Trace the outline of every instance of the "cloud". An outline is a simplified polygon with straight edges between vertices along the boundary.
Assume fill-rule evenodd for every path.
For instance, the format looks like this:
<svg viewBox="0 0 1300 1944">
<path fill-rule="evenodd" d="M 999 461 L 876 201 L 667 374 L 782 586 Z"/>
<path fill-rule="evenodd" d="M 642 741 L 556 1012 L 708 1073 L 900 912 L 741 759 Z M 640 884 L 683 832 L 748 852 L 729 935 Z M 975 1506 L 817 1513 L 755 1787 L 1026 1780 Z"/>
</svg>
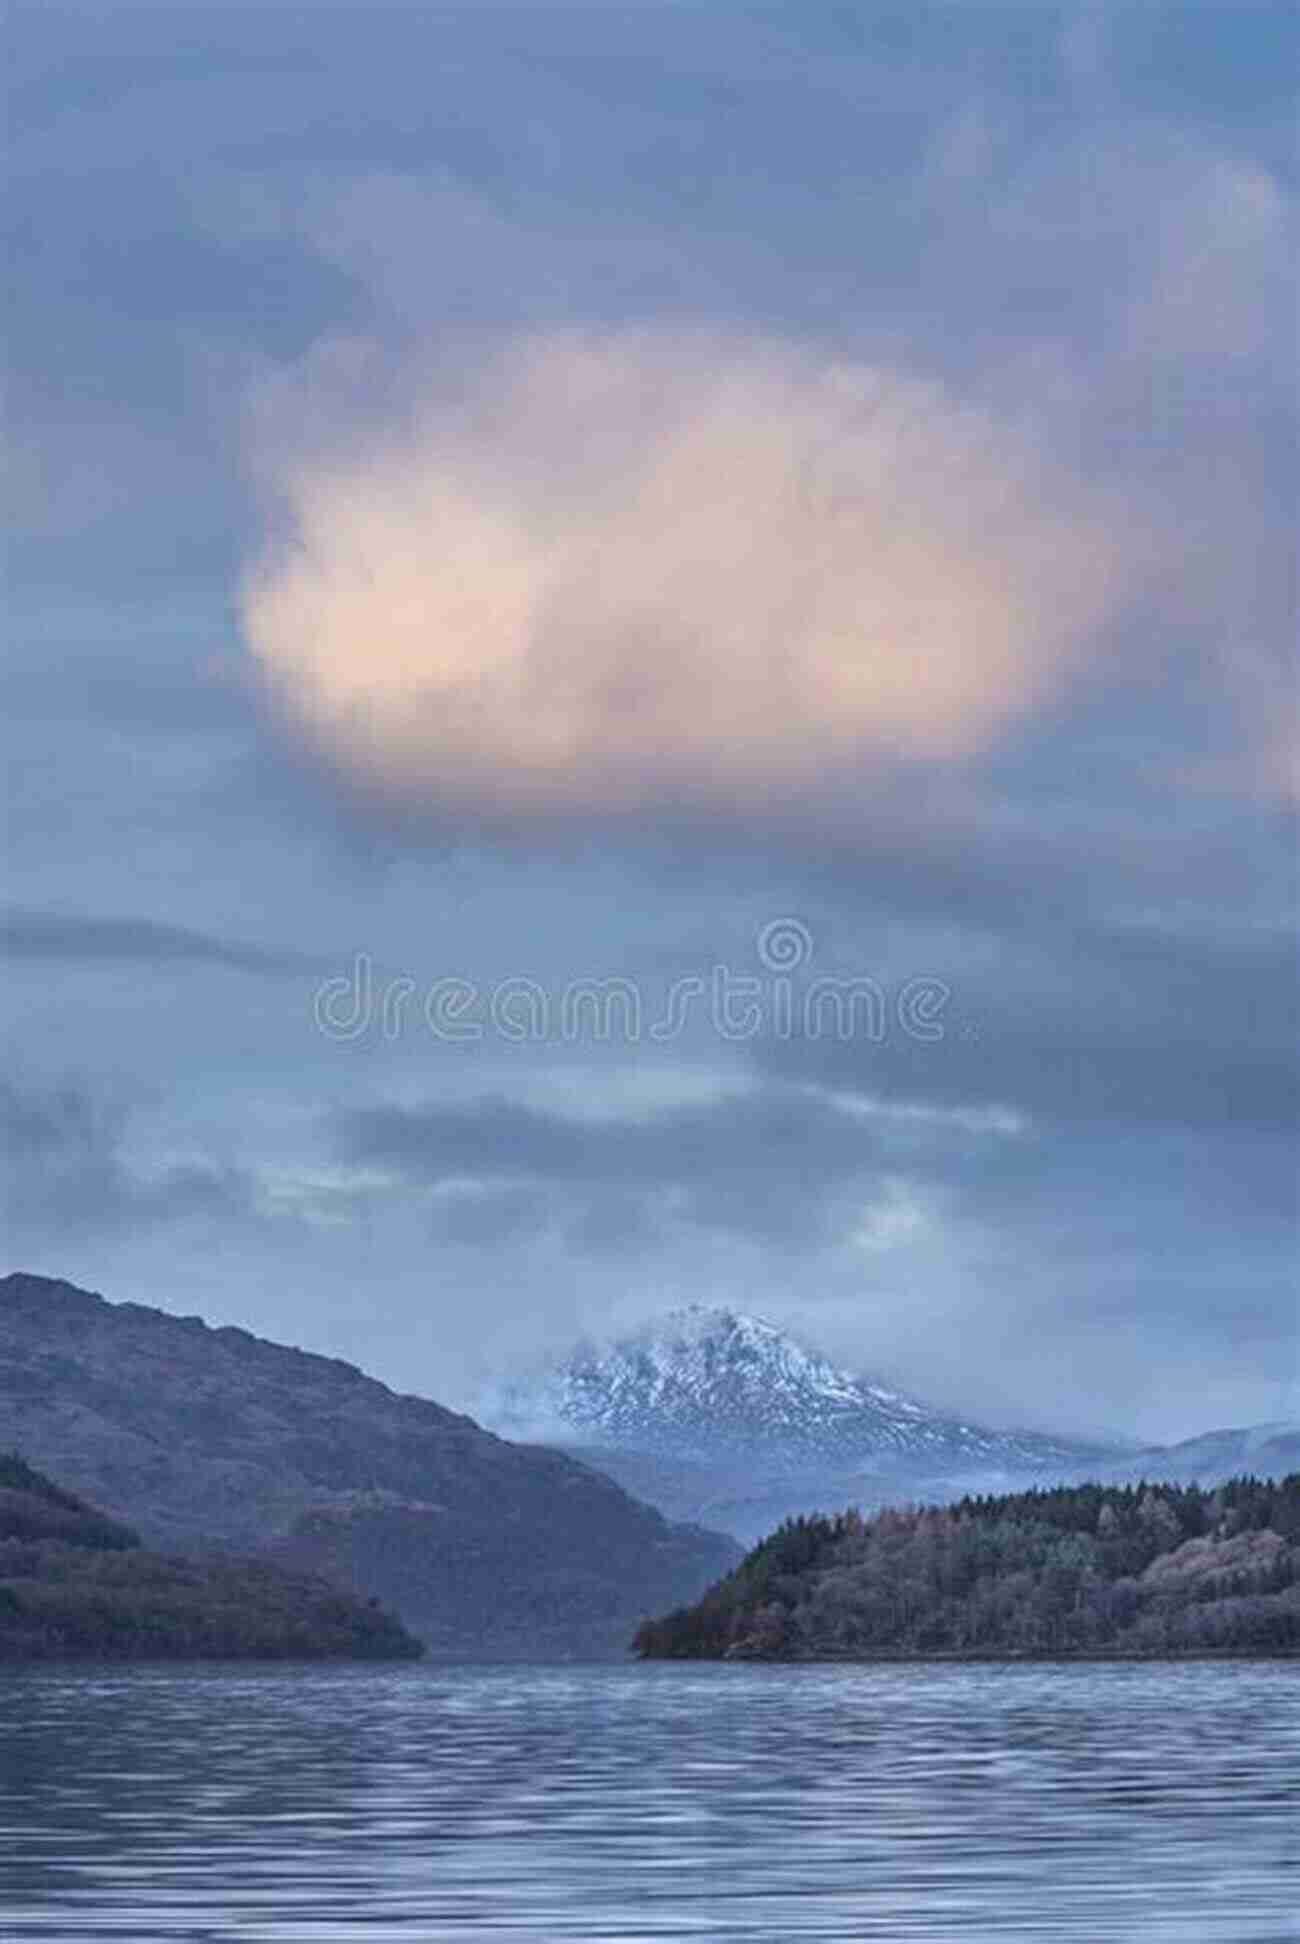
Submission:
<svg viewBox="0 0 1300 1944">
<path fill-rule="evenodd" d="M 443 1191 L 435 1195 L 430 1210 L 430 1231 L 434 1241 L 468 1247 L 499 1246 L 526 1240 L 545 1231 L 550 1213 L 545 1196 L 530 1188 L 514 1185 L 490 1185 L 454 1181 L 443 1184 Z"/>
<path fill-rule="evenodd" d="M 351 1109 L 334 1118 L 332 1134 L 345 1166 L 387 1178 L 391 1220 L 404 1210 L 456 1248 L 453 1273 L 486 1315 L 498 1303 L 504 1262 L 527 1295 L 528 1327 L 555 1340 L 567 1305 L 578 1305 L 572 1331 L 661 1311 L 667 1302 L 701 1292 L 796 1320 L 849 1364 L 865 1363 L 955 1409 L 1039 1422 L 1174 1434 L 1213 1419 L 1277 1415 L 1294 1360 L 1296 1203 L 1293 1158 L 1285 1135 L 1133 1121 L 1071 1118 L 1063 1084 L 1055 1118 L 1031 1122 L 958 1110 L 919 1114 L 760 1069 L 752 1082 L 706 1102 L 585 1119 L 504 1096 Z M 1050 1068 L 1053 1054 L 1045 1036 L 1034 1056 Z"/>
<path fill-rule="evenodd" d="M 1215 940 L 1169 924 L 1061 923 L 1043 912 L 986 940 L 983 952 L 959 941 L 933 969 L 950 989 L 942 1037 L 930 1044 L 897 1032 L 880 1040 L 765 1036 L 750 1048 L 760 1069 L 781 1078 L 860 1090 L 885 1102 L 926 1102 L 950 1110 L 1009 1108 L 1062 1128 L 1198 1129 L 1211 1135 L 1292 1137 L 1300 1110 L 1300 1004 L 1294 941 L 1278 927 L 1230 940 Z"/>
<path fill-rule="evenodd" d="M 23 9 L 11 245 L 25 294 L 12 333 L 18 660 L 10 698 L 22 867 L 13 1043 L 89 1084 L 19 1090 L 10 1231 L 52 1271 L 328 1348 L 438 1396 L 456 1362 L 704 1294 L 838 1324 L 838 1348 L 974 1411 L 980 1400 L 1184 1428 L 1272 1413 L 1294 1334 L 1295 967 L 1277 946 L 1294 875 L 1275 801 L 1294 728 L 1294 9 L 1282 6 L 909 9 L 905 33 L 877 33 L 863 9 L 476 8 L 444 10 L 331 8 L 258 14 L 196 2 L 178 40 L 162 11 Z M 424 978 L 667 978 L 752 961 L 758 927 L 785 911 L 810 923 L 819 974 L 941 977 L 953 991 L 939 1044 L 775 1041 L 722 1051 L 701 1020 L 672 1054 L 705 1088 L 669 1090 L 647 1048 L 445 1047 L 412 1026 L 347 1049 L 321 1039 L 282 945 L 334 939 Z M 542 1128 L 484 1106 L 478 1127 L 429 1126 L 426 1155 L 348 1166 L 317 1150 L 321 1099 L 451 1102 L 498 1092 L 547 1110 Z M 282 717 L 227 669 L 231 574 L 256 555 L 247 613 L 284 622 L 257 663 Z M 477 628 L 450 630 L 449 695 L 433 699 L 420 608 L 447 609 L 452 563 Z M 846 692 L 863 612 L 899 623 Z M 251 506 L 239 448 L 247 394 L 267 500 Z M 122 1117 L 101 1096 L 129 1072 L 151 1101 Z M 913 613 L 927 680 L 900 695 Z M 783 598 L 783 660 L 762 661 L 762 631 Z M 775 1102 L 794 1125 L 794 1165 L 778 1165 Z"/>
<path fill-rule="evenodd" d="M 189 929 L 146 919 L 59 914 L 22 908 L 12 908 L 0 914 L 0 952 L 14 959 L 94 964 L 107 961 L 140 961 L 154 964 L 205 963 L 254 973 L 274 975 L 319 971 L 326 962 L 307 954 L 226 941 Z"/>
<path fill-rule="evenodd" d="M 259 666 L 289 717 L 345 770 L 384 795 L 482 812 L 627 810 L 688 804 L 728 812 L 799 800 L 903 762 L 959 759 L 983 748 L 1081 671 L 1144 568 L 1150 543 L 1120 506 L 1072 477 L 1020 428 L 902 371 L 819 357 L 761 333 L 667 328 L 544 332 L 514 340 L 478 370 L 428 387 L 403 430 L 349 427 L 345 446 L 269 462 L 280 499 L 277 533 L 244 586 L 244 628 Z"/>
<path fill-rule="evenodd" d="M 436 1233 L 460 1241 L 499 1244 L 526 1230 L 558 1230 L 577 1251 L 644 1253 L 674 1234 L 713 1231 L 783 1249 L 820 1247 L 866 1229 L 881 1243 L 899 1234 L 899 1162 L 923 1154 L 957 1154 L 1013 1137 L 1009 1123 L 984 1121 L 976 1132 L 962 1115 L 939 1115 L 907 1125 L 859 1098 L 770 1081 L 734 1088 L 707 1101 L 595 1118 L 540 1108 L 506 1096 L 484 1096 L 461 1104 L 377 1105 L 346 1110 L 335 1120 L 335 1137 L 347 1165 L 389 1171 L 395 1184 L 431 1195 Z"/>
<path fill-rule="evenodd" d="M 5 1166 L 0 1190 L 11 1242 L 24 1248 L 149 1229 L 174 1222 L 199 1219 L 218 1227 L 252 1218 L 255 1199 L 253 1179 L 238 1168 L 204 1159 L 178 1159 L 144 1169 L 129 1152 L 129 1115 L 123 1107 L 79 1083 L 33 1085 L 0 1078 L 0 1154 Z"/>
</svg>

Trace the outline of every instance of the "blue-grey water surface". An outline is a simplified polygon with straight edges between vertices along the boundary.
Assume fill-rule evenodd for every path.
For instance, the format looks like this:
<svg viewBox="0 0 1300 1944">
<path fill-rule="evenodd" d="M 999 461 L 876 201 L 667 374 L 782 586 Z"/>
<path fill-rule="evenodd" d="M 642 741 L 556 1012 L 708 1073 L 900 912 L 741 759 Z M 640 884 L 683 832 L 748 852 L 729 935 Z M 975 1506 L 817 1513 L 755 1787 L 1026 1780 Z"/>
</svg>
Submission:
<svg viewBox="0 0 1300 1944">
<path fill-rule="evenodd" d="M 445 1944 L 461 1940 L 868 1940 L 1212 1940 L 1272 1944 L 1300 1937 L 1300 1669 L 1282 1663 L 1165 1666 L 628 1667 L 38 1670 L 0 1673 L 0 1936 L 7 1940 L 275 1940 L 275 1944 Z"/>
</svg>

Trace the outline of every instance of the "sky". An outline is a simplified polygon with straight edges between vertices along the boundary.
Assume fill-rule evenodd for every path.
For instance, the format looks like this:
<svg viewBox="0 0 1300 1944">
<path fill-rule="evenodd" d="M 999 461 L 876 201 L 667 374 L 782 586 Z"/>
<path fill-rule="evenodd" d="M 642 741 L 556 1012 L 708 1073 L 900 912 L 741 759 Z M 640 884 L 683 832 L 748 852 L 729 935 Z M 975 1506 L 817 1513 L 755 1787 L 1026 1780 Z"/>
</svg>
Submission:
<svg viewBox="0 0 1300 1944">
<path fill-rule="evenodd" d="M 5 1201 L 11 1265 L 350 1359 L 390 1384 L 466 1407 L 508 1366 L 691 1301 L 767 1315 L 843 1363 L 990 1422 L 1160 1440 L 1300 1414 L 1296 1280 L 1295 12 L 1281 5 L 880 5 L 68 6 L 19 0 L 10 34 L 4 1050 Z"/>
</svg>

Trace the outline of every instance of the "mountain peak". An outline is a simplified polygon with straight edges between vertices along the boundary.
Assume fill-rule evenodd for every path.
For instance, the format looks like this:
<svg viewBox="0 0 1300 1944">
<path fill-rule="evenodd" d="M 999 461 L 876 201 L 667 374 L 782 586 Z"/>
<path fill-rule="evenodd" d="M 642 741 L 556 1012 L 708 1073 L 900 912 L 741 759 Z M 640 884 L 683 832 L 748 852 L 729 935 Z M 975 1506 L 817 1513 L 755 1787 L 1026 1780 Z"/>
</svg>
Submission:
<svg viewBox="0 0 1300 1944">
<path fill-rule="evenodd" d="M 725 1402 L 734 1409 L 743 1399 L 748 1410 L 768 1417 L 778 1399 L 795 1400 L 806 1408 L 826 1399 L 850 1400 L 859 1394 L 853 1381 L 767 1320 L 723 1306 L 693 1305 L 670 1312 L 603 1346 L 585 1345 L 561 1366 L 577 1404 L 580 1392 L 594 1385 L 596 1394 L 614 1385 L 622 1394 L 652 1397 L 659 1412 L 670 1411 L 680 1420 L 699 1405 L 714 1413 Z"/>
<path fill-rule="evenodd" d="M 949 1420 L 892 1388 L 848 1374 L 765 1318 L 722 1305 L 697 1304 L 674 1309 L 604 1343 L 586 1341 L 532 1382 L 514 1386 L 502 1400 L 501 1426 L 543 1425 L 563 1440 L 695 1459 L 754 1452 L 779 1453 L 784 1463 L 880 1464 L 915 1456 L 957 1455 L 987 1463 L 1002 1441 L 999 1435 Z"/>
</svg>

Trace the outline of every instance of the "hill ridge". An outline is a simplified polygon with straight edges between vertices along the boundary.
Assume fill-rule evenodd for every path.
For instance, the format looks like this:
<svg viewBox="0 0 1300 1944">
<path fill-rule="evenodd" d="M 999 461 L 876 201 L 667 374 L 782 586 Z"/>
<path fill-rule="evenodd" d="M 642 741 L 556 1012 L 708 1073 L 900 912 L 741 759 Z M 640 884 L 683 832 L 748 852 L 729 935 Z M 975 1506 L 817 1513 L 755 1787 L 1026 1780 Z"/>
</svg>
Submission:
<svg viewBox="0 0 1300 1944">
<path fill-rule="evenodd" d="M 673 1522 L 594 1468 L 559 1452 L 513 1444 L 432 1400 L 394 1391 L 350 1364 L 274 1343 L 233 1326 L 197 1327 L 172 1313 L 110 1300 L 62 1281 L 18 1273 L 0 1281 L 0 1445 L 19 1445 L 39 1466 L 138 1529 L 148 1544 L 261 1549 L 391 1603 L 440 1652 L 484 1658 L 619 1653 L 635 1621 L 663 1600 L 695 1592 L 737 1555 L 732 1540 Z"/>
</svg>

